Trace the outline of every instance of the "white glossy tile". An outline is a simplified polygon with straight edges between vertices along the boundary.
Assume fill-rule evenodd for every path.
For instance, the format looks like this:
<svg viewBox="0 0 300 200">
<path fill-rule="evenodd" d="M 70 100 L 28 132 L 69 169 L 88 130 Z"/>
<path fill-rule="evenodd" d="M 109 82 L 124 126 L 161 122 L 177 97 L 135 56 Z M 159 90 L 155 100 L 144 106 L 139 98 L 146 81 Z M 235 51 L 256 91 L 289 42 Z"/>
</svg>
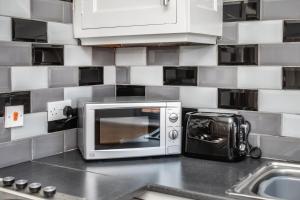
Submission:
<svg viewBox="0 0 300 200">
<path fill-rule="evenodd" d="M 145 65 L 147 64 L 147 52 L 146 47 L 131 47 L 129 48 L 117 48 L 116 51 L 116 62 L 115 62 L 117 66 L 124 66 Z"/>
<path fill-rule="evenodd" d="M 282 117 L 282 136 L 291 137 L 300 138 L 300 131 L 299 133 L 300 125 L 300 115 L 287 114 L 283 114 Z"/>
<path fill-rule="evenodd" d="M 278 66 L 279 67 L 273 67 L 269 66 L 271 67 L 239 67 L 238 70 L 238 88 L 243 89 L 281 89 L 282 87 L 282 68 Z"/>
<path fill-rule="evenodd" d="M 300 113 L 300 108 L 299 104 L 300 100 L 300 91 L 296 91 L 278 90 L 260 90 L 259 92 L 258 107 L 259 111 L 273 112 L 284 113 Z"/>
<path fill-rule="evenodd" d="M 179 60 L 179 65 L 183 66 L 184 65 L 190 65 L 194 66 L 198 65 L 203 66 L 216 66 L 217 64 L 217 45 L 203 45 L 199 46 L 184 46 L 180 47 Z"/>
<path fill-rule="evenodd" d="M 196 87 L 195 87 L 180 87 L 180 98 L 183 107 L 200 108 L 217 108 L 217 88 Z"/>
<path fill-rule="evenodd" d="M 74 39 L 73 30 L 73 25 L 71 24 L 67 24 L 52 22 L 48 22 L 47 28 L 48 32 L 48 43 L 53 44 L 64 44 L 77 45 L 77 41 L 78 40 Z"/>
<path fill-rule="evenodd" d="M 30 18 L 30 0 L 0 0 L 0 15 L 10 16 L 24 18 Z"/>
<path fill-rule="evenodd" d="M 152 66 L 142 67 L 136 66 L 138 67 L 131 67 L 130 72 L 131 84 L 136 85 L 143 85 L 162 86 L 163 84 L 163 67 L 161 66 Z"/>
<path fill-rule="evenodd" d="M 11 29 L 12 31 L 11 22 L 11 18 L 2 16 L 0 16 L 0 40 L 3 41 L 11 41 L 12 39 L 12 33 Z"/>
<path fill-rule="evenodd" d="M 64 65 L 67 66 L 71 66 L 88 65 L 86 66 L 92 65 L 92 47 L 86 47 L 69 45 L 65 45 L 64 48 Z"/>
<path fill-rule="evenodd" d="M 262 21 L 242 22 L 238 23 L 238 43 L 241 44 L 256 44 L 277 43 L 282 43 L 283 39 L 283 21 L 281 20 L 276 20 L 272 21 Z"/>
<path fill-rule="evenodd" d="M 48 132 L 48 127 L 47 112 L 40 112 L 42 113 L 37 113 L 25 114 L 24 117 L 24 125 L 23 127 L 11 128 L 11 138 L 12 140 L 16 140 L 24 138 L 32 137 L 40 135 L 47 134 Z"/>
<path fill-rule="evenodd" d="M 37 89 L 48 88 L 48 71 L 47 67 L 12 67 L 11 70 L 11 83 L 12 91 L 17 91 Z"/>
<path fill-rule="evenodd" d="M 92 87 L 90 86 L 86 86 L 88 87 L 76 87 L 64 88 L 64 100 L 71 100 L 72 102 L 72 107 L 76 108 L 77 107 L 77 103 L 78 99 L 88 97 L 86 98 L 91 98 L 92 96 Z"/>
<path fill-rule="evenodd" d="M 104 69 L 104 84 L 108 85 L 112 85 L 116 84 L 116 67 L 114 66 L 105 66 Z"/>
</svg>

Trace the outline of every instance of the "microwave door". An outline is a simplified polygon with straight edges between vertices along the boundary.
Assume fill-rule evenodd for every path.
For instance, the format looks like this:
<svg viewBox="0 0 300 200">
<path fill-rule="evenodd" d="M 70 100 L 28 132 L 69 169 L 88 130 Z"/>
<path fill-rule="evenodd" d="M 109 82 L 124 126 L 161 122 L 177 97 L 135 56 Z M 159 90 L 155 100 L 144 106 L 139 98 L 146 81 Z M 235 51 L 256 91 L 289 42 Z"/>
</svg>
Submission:
<svg viewBox="0 0 300 200">
<path fill-rule="evenodd" d="M 126 149 L 139 148 L 156 147 L 160 147 L 160 108 L 121 108 L 123 109 L 95 110 L 95 150 L 116 149 Z"/>
</svg>

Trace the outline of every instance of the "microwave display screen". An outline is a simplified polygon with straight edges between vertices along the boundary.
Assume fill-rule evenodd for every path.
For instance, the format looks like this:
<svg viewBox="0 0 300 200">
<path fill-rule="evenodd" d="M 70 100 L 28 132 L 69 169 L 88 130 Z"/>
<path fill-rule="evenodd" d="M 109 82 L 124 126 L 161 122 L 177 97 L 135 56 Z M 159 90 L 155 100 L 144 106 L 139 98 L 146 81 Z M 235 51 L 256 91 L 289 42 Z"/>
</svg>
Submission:
<svg viewBox="0 0 300 200">
<path fill-rule="evenodd" d="M 160 108 L 148 108 L 136 108 L 114 109 L 103 109 L 95 111 L 95 150 L 116 149 L 141 148 L 150 147 L 160 147 Z"/>
</svg>

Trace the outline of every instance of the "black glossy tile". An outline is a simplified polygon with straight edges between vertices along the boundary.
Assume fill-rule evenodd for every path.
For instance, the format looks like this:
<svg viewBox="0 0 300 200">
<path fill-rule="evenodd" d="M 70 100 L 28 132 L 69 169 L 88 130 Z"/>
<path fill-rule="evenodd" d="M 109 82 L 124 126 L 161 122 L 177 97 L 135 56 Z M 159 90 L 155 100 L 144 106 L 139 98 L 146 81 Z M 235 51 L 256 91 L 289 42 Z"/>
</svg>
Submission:
<svg viewBox="0 0 300 200">
<path fill-rule="evenodd" d="M 48 133 L 51 133 L 66 130 L 73 129 L 78 127 L 78 111 L 79 110 L 75 109 L 73 111 L 73 116 L 70 120 L 66 119 L 59 120 L 53 121 L 49 121 L 48 124 Z"/>
<path fill-rule="evenodd" d="M 218 48 L 218 61 L 219 65 L 258 65 L 258 45 L 220 45 Z"/>
<path fill-rule="evenodd" d="M 80 86 L 91 85 L 96 85 L 103 84 L 103 67 L 80 67 L 79 70 L 79 84 Z"/>
<path fill-rule="evenodd" d="M 257 111 L 258 109 L 258 90 L 251 90 L 231 89 L 218 89 L 218 108 L 230 109 L 249 110 Z"/>
<path fill-rule="evenodd" d="M 283 70 L 283 89 L 300 89 L 300 68 L 296 67 L 284 67 Z"/>
<path fill-rule="evenodd" d="M 284 23 L 284 32 L 283 41 L 286 42 L 299 42 L 300 40 L 300 20 L 285 20 Z"/>
<path fill-rule="evenodd" d="M 243 1 L 236 1 L 234 2 L 224 2 L 223 7 L 223 20 L 224 22 L 241 21 L 244 19 L 244 5 Z"/>
<path fill-rule="evenodd" d="M 245 18 L 247 21 L 254 20 L 260 20 L 260 4 L 261 6 L 260 0 L 249 0 L 247 1 L 249 2 L 245 3 Z"/>
<path fill-rule="evenodd" d="M 197 72 L 198 68 L 196 67 L 164 67 L 163 70 L 164 85 L 176 85 L 193 86 L 197 86 Z"/>
<path fill-rule="evenodd" d="M 0 96 L 0 117 L 3 117 L 4 115 L 5 110 L 5 106 L 9 106 L 10 104 L 10 94 L 8 93 L 1 93 Z"/>
<path fill-rule="evenodd" d="M 24 113 L 30 113 L 31 106 L 30 93 L 31 92 L 15 92 L 11 93 L 4 93 L 0 94 L 0 117 L 2 117 L 4 116 L 5 106 L 11 106 L 24 105 Z"/>
<path fill-rule="evenodd" d="M 33 44 L 32 47 L 32 64 L 35 65 L 64 65 L 64 47 L 61 45 L 55 45 L 37 44 Z"/>
<path fill-rule="evenodd" d="M 116 88 L 116 96 L 145 96 L 145 86 L 129 85 L 117 85 Z"/>
<path fill-rule="evenodd" d="M 15 41 L 35 42 L 47 43 L 47 23 L 45 22 L 30 20 L 21 19 L 13 18 L 12 21 L 12 40 Z"/>
<path fill-rule="evenodd" d="M 228 2 L 224 2 L 223 9 L 223 21 L 226 22 L 242 21 L 259 20 L 260 18 L 260 0 L 248 0 L 247 2 L 243 1 L 236 1 Z"/>
</svg>

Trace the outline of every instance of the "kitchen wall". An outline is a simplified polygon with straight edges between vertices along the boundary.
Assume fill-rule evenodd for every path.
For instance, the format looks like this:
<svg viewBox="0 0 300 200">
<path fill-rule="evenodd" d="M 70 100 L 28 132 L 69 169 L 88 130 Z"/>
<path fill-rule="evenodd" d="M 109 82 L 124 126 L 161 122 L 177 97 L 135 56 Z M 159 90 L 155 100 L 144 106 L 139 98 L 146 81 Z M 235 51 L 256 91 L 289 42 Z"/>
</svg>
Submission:
<svg viewBox="0 0 300 200">
<path fill-rule="evenodd" d="M 300 148 L 300 136 L 297 130 L 300 126 L 300 67 L 299 55 L 300 50 L 299 35 L 300 23 L 288 19 L 300 19 L 298 0 L 273 0 L 251 1 L 245 6 L 236 2 L 225 1 L 224 11 L 225 15 L 224 34 L 217 45 L 155 47 L 105 48 L 80 46 L 80 42 L 73 38 L 72 27 L 72 2 L 56 0 L 0 0 L 0 147 L 0 167 L 6 166 L 71 150 L 76 148 L 77 121 L 73 120 L 66 124 L 64 120 L 48 121 L 47 112 L 47 102 L 70 100 L 75 111 L 77 99 L 83 97 L 123 96 L 130 95 L 145 96 L 149 98 L 180 99 L 184 108 L 191 108 L 205 111 L 241 113 L 252 125 L 251 143 L 262 147 L 264 157 L 294 160 L 300 160 L 297 153 Z M 5 105 L 20 105 L 24 105 L 25 116 L 24 127 L 5 129 L 3 116 Z M 245 8 L 244 12 L 236 12 L 240 8 Z M 243 16 L 234 16 L 238 13 L 243 13 Z M 41 56 L 42 51 L 47 57 Z"/>
</svg>

